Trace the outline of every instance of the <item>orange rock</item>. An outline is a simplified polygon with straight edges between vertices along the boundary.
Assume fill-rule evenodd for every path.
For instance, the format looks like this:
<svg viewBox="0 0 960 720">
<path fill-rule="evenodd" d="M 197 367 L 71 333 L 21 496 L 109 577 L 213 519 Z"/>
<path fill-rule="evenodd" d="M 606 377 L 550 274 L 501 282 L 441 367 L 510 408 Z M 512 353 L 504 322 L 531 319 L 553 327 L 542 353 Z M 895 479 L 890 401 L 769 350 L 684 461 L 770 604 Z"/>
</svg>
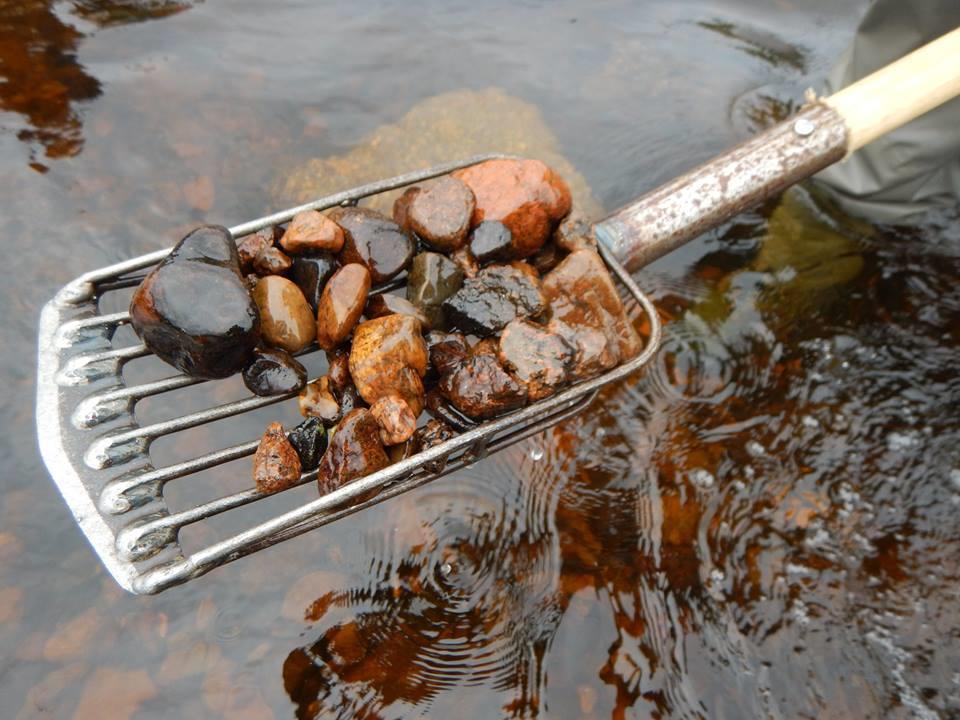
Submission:
<svg viewBox="0 0 960 720">
<path fill-rule="evenodd" d="M 291 487 L 299 481 L 301 472 L 301 465 L 299 457 L 287 438 L 281 423 L 273 422 L 267 428 L 254 455 L 253 468 L 253 476 L 258 490 L 267 493 L 274 493 Z"/>
<path fill-rule="evenodd" d="M 371 285 L 371 275 L 364 265 L 357 263 L 350 263 L 340 268 L 330 279 L 325 286 L 318 304 L 316 340 L 322 349 L 330 351 L 347 337 L 362 314 Z"/>
<path fill-rule="evenodd" d="M 261 278 L 252 292 L 252 296 L 259 310 L 261 327 L 261 336 L 265 342 L 272 346 L 293 353 L 300 351 L 314 340 L 317 328 L 311 309 L 300 289 L 291 281 L 276 275 Z"/>
<path fill-rule="evenodd" d="M 415 431 L 417 419 L 410 407 L 399 395 L 391 393 L 379 398 L 371 407 L 370 411 L 380 427 L 380 439 L 385 446 L 390 446 L 402 443 L 409 439 Z"/>
<path fill-rule="evenodd" d="M 322 251 L 337 253 L 342 249 L 344 242 L 343 230 L 331 219 L 315 210 L 306 210 L 295 215 L 292 219 L 280 241 L 281 246 L 289 253 L 294 254 Z"/>
<path fill-rule="evenodd" d="M 453 173 L 473 191 L 476 201 L 472 224 L 476 226 L 485 220 L 499 220 L 511 230 L 514 257 L 521 258 L 534 254 L 545 242 L 561 219 L 570 212 L 572 202 L 570 191 L 563 179 L 543 163 L 537 160 L 500 159 L 487 161 Z"/>
<path fill-rule="evenodd" d="M 349 360 L 350 373 L 360 395 L 370 405 L 391 392 L 399 395 L 409 404 L 416 417 L 423 408 L 423 387 L 421 379 L 426 372 L 428 357 L 427 345 L 422 336 L 419 320 L 409 315 L 394 314 L 366 321 L 358 326 L 355 332 Z"/>
</svg>

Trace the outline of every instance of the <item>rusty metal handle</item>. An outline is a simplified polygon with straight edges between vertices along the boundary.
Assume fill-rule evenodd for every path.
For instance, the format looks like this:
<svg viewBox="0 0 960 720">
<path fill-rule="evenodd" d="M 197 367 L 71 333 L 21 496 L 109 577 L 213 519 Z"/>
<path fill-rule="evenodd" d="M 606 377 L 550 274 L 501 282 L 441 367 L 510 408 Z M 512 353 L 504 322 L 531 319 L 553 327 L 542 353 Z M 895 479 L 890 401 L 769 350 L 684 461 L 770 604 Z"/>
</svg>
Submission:
<svg viewBox="0 0 960 720">
<path fill-rule="evenodd" d="M 715 226 L 842 159 L 847 154 L 960 94 L 960 29 L 952 31 L 831 96 L 805 108 L 792 119 L 779 124 L 646 195 L 597 224 L 593 230 L 630 272 L 638 269 Z"/>
<path fill-rule="evenodd" d="M 596 237 L 605 244 L 628 270 L 634 271 L 671 251 L 700 234 L 843 158 L 847 148 L 847 129 L 838 113 L 824 105 L 816 104 L 805 109 L 792 119 L 779 124 L 649 193 L 594 226 Z"/>
</svg>

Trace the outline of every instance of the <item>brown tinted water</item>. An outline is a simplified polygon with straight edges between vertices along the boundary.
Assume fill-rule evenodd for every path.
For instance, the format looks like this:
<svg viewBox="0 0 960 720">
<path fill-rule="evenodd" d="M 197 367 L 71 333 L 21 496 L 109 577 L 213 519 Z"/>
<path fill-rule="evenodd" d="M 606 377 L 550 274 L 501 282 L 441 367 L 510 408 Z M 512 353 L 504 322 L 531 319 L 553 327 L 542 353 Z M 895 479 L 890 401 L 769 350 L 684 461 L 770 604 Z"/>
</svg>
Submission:
<svg viewBox="0 0 960 720">
<path fill-rule="evenodd" d="M 638 274 L 669 322 L 664 350 L 648 374 L 611 389 L 582 417 L 421 490 L 232 565 L 154 598 L 128 597 L 101 569 L 39 462 L 33 434 L 33 350 L 38 309 L 57 287 L 82 271 L 169 244 L 199 221 L 238 222 L 288 204 L 306 194 L 474 151 L 477 144 L 541 155 L 572 178 L 578 201 L 593 212 L 615 207 L 736 140 L 822 74 L 848 37 L 862 3 L 698 2 L 500 4 L 326 8 L 288 3 L 10 2 L 0 7 L 0 191 L 5 256 L 0 459 L 0 705 L 3 717 L 927 717 L 960 715 L 960 381 L 955 367 L 960 338 L 960 235 L 956 218 L 933 218 L 920 230 L 881 229 L 839 215 L 803 191 L 746 215 Z M 245 463 L 217 480 L 226 488 L 249 483 Z M 237 431 L 252 437 L 268 418 L 260 415 Z M 182 398 L 144 412 L 179 411 L 190 399 Z M 199 444 L 223 439 L 211 428 L 193 438 Z M 193 487 L 170 488 L 189 501 Z"/>
</svg>

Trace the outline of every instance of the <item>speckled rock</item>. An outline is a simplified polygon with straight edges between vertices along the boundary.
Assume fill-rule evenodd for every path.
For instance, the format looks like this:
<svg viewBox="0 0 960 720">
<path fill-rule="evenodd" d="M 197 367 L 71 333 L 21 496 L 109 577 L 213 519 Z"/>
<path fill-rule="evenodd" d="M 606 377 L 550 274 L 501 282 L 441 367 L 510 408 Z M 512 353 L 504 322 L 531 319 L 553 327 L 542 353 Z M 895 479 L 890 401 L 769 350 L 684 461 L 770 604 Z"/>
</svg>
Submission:
<svg viewBox="0 0 960 720">
<path fill-rule="evenodd" d="M 483 419 L 493 417 L 526 405 L 527 397 L 527 387 L 504 369 L 496 355 L 484 352 L 470 356 L 452 371 L 442 377 L 438 386 L 441 393 L 461 412 L 473 419 Z"/>
<path fill-rule="evenodd" d="M 524 258 L 536 252 L 548 238 L 557 224 L 570 212 L 572 202 L 570 191 L 563 179 L 539 160 L 498 159 L 487 161 L 458 171 L 454 174 L 473 190 L 476 201 L 472 224 L 477 225 L 486 220 L 499 220 L 511 230 L 513 257 Z"/>
<path fill-rule="evenodd" d="M 574 378 L 590 377 L 613 367 L 639 353 L 642 348 L 642 341 L 624 309 L 615 285 L 600 256 L 591 249 L 580 249 L 570 254 L 543 279 L 543 289 L 550 306 L 549 329 L 562 337 L 576 352 L 571 374 Z"/>
<path fill-rule="evenodd" d="M 301 468 L 299 456 L 289 441 L 280 423 L 275 422 L 268 426 L 255 452 L 253 464 L 253 476 L 257 489 L 264 493 L 274 493 L 293 487 L 300 480 Z"/>
<path fill-rule="evenodd" d="M 289 270 L 293 264 L 291 258 L 284 253 L 278 248 L 274 246 L 264 247 L 253 260 L 253 269 L 259 276 L 281 275 Z"/>
<path fill-rule="evenodd" d="M 272 346 L 292 352 L 298 352 L 310 344 L 315 339 L 316 327 L 312 311 L 299 288 L 291 281 L 279 276 L 268 276 L 261 279 L 254 289 L 252 295 L 259 309 L 261 321 L 261 334 L 264 341 Z"/>
<path fill-rule="evenodd" d="M 335 258 L 328 253 L 320 253 L 293 257 L 293 263 L 288 276 L 300 289 L 313 311 L 317 311 L 320 298 L 325 285 L 338 267 Z"/>
<path fill-rule="evenodd" d="M 443 252 L 451 252 L 463 245 L 469 230 L 475 206 L 475 199 L 469 187 L 456 177 L 447 176 L 438 180 L 430 187 L 416 194 L 411 200 L 408 210 L 409 226 L 417 235 L 431 246 Z"/>
<path fill-rule="evenodd" d="M 505 368 L 527 385 L 529 401 L 535 401 L 553 393 L 567 381 L 569 370 L 573 363 L 575 355 L 574 349 L 561 337 L 542 326 L 527 320 L 518 319 L 511 322 L 504 329 L 499 340 L 499 359 Z"/>
<path fill-rule="evenodd" d="M 449 327 L 480 336 L 496 335 L 511 321 L 518 318 L 539 316 L 546 309 L 546 303 L 536 273 L 531 267 L 529 271 L 510 265 L 494 265 L 480 271 L 476 277 L 465 280 L 461 289 L 443 304 L 444 317 Z"/>
<path fill-rule="evenodd" d="M 416 429 L 417 419 L 408 404 L 398 395 L 390 393 L 380 398 L 370 407 L 370 412 L 376 420 L 380 428 L 380 440 L 386 446 L 396 445 L 404 442 L 412 436 Z"/>
<path fill-rule="evenodd" d="M 306 385 L 301 392 L 298 399 L 298 404 L 301 415 L 305 417 L 316 417 L 327 427 L 331 427 L 340 419 L 341 413 L 340 405 L 331 386 L 329 377 L 325 375 L 320 377 Z"/>
<path fill-rule="evenodd" d="M 325 286 L 318 304 L 316 337 L 320 347 L 325 350 L 331 350 L 346 339 L 362 314 L 371 284 L 371 275 L 363 264 L 351 263 L 344 266 L 334 273 Z"/>
<path fill-rule="evenodd" d="M 291 254 L 298 254 L 324 252 L 339 253 L 344 244 L 344 234 L 341 228 L 330 218 L 315 210 L 306 210 L 298 213 L 292 218 L 285 232 L 279 241 L 284 250 Z"/>
<path fill-rule="evenodd" d="M 307 372 L 303 365 L 286 351 L 277 349 L 257 349 L 252 360 L 243 370 L 243 382 L 250 391 L 259 396 L 276 396 L 300 391 L 306 384 Z"/>
<path fill-rule="evenodd" d="M 415 249 L 414 242 L 397 223 L 383 215 L 367 208 L 353 207 L 331 209 L 329 215 L 344 231 L 344 245 L 339 255 L 341 263 L 358 263 L 363 265 L 369 270 L 373 285 L 379 285 L 392 278 L 408 267 L 413 257 Z"/>
<path fill-rule="evenodd" d="M 426 372 L 428 360 L 426 344 L 421 334 L 421 327 L 419 321 L 408 315 L 395 314 L 366 321 L 357 326 L 350 353 L 349 365 L 352 379 L 361 397 L 371 405 L 387 394 L 395 393 L 406 401 L 417 417 L 422 410 L 424 389 L 421 379 Z"/>
<path fill-rule="evenodd" d="M 389 459 L 379 437 L 380 427 L 371 413 L 365 409 L 355 409 L 347 414 L 341 421 L 329 442 L 327 450 L 320 462 L 317 479 L 319 491 L 324 494 L 334 491 L 350 482 L 368 475 L 389 465 Z"/>
<path fill-rule="evenodd" d="M 159 357 L 189 375 L 212 378 L 226 377 L 243 368 L 250 360 L 259 338 L 260 323 L 258 311 L 239 272 L 239 259 L 235 243 L 226 228 L 219 226 L 202 226 L 184 237 L 171 252 L 143 281 L 133 295 L 129 309 L 132 327 L 147 347 Z"/>
<path fill-rule="evenodd" d="M 243 274 L 252 273 L 254 260 L 261 251 L 274 245 L 282 233 L 278 226 L 268 226 L 255 233 L 245 236 L 237 243 L 237 247 L 241 270 Z"/>
</svg>

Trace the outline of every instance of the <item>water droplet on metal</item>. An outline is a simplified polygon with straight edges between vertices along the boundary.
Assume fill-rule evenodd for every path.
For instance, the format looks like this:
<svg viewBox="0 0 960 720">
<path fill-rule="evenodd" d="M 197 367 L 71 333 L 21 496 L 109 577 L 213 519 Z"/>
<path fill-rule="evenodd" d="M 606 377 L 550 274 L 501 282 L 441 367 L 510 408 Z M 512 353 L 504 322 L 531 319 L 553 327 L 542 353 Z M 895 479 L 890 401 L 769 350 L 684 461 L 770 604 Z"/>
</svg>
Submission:
<svg viewBox="0 0 960 720">
<path fill-rule="evenodd" d="M 449 562 L 445 562 L 439 567 L 440 572 L 443 576 L 447 576 L 451 574 L 453 570 L 452 566 Z"/>
<path fill-rule="evenodd" d="M 539 461 L 543 459 L 545 453 L 543 449 L 539 447 L 535 447 L 530 450 L 530 458 L 534 461 Z"/>
<path fill-rule="evenodd" d="M 816 125 L 810 120 L 806 118 L 798 118 L 795 122 L 793 128 L 796 134 L 802 137 L 806 137 L 812 134 L 816 128 Z"/>
</svg>

